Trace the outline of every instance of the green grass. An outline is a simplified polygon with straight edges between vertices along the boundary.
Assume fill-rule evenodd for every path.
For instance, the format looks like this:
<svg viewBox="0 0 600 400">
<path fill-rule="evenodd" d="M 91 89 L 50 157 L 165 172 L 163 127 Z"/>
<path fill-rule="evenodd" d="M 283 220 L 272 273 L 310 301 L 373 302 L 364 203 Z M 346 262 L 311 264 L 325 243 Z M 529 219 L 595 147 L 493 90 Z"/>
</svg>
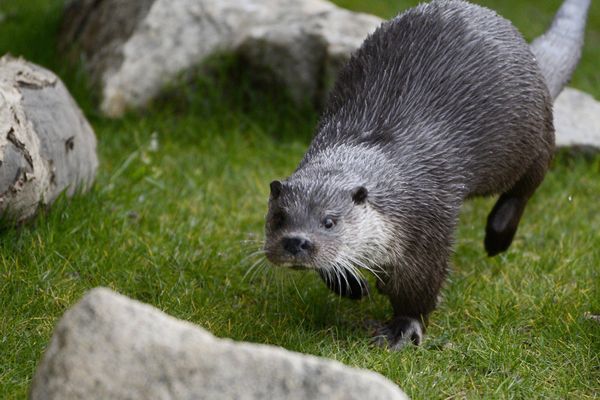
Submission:
<svg viewBox="0 0 600 400">
<path fill-rule="evenodd" d="M 600 325 L 584 318 L 584 312 L 600 313 L 600 208 L 600 156 L 585 157 L 561 154 L 529 205 L 510 252 L 493 259 L 485 257 L 482 246 L 484 222 L 494 200 L 481 199 L 465 204 L 459 229 L 452 275 L 444 291 L 444 301 L 433 315 L 425 344 L 394 353 L 369 346 L 367 330 L 361 326 L 366 318 L 384 319 L 390 312 L 386 299 L 378 295 L 357 303 L 333 297 L 314 274 L 271 270 L 243 277 L 253 260 L 244 258 L 259 247 L 270 179 L 289 175 L 304 152 L 318 116 L 312 108 L 294 106 L 279 89 L 258 82 L 230 59 L 218 59 L 212 75 L 198 75 L 191 86 L 180 84 L 144 112 L 113 121 L 100 117 L 84 75 L 66 66 L 54 50 L 61 0 L 3 0 L 0 4 L 0 53 L 10 51 L 58 71 L 83 107 L 98 135 L 101 164 L 95 188 L 87 195 L 59 201 L 52 210 L 21 229 L 6 229 L 0 235 L 0 398 L 25 398 L 33 372 L 58 318 L 90 288 L 102 285 L 156 306 L 170 314 L 200 324 L 219 336 L 278 345 L 294 350 L 332 358 L 357 367 L 372 369 L 390 378 L 416 399 L 447 398 L 600 398 Z M 529 0 L 525 2 L 492 0 L 484 2 L 515 22 L 528 39 L 542 32 L 561 1 Z M 572 84 L 600 98 L 600 6 L 592 5 L 585 52 Z M 385 0 L 337 0 L 343 6 L 388 17 L 416 2 Z M 150 144 L 155 137 L 160 143 L 156 152 Z"/>
</svg>

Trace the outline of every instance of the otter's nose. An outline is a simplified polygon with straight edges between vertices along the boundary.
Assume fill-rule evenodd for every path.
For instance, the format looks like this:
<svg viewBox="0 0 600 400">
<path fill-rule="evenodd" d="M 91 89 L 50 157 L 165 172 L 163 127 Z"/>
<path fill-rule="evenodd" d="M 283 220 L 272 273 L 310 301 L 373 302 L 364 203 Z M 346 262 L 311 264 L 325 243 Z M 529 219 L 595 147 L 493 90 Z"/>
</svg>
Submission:
<svg viewBox="0 0 600 400">
<path fill-rule="evenodd" d="M 295 256 L 302 252 L 308 252 L 312 247 L 312 243 L 307 239 L 300 237 L 285 237 L 282 241 L 283 248 L 288 252 Z"/>
</svg>

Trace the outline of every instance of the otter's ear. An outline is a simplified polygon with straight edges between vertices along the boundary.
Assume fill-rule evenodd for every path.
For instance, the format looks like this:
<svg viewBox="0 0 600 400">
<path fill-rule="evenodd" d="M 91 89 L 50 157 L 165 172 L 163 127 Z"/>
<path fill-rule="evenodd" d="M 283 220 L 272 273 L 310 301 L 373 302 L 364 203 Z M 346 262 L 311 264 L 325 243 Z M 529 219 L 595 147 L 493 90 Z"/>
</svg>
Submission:
<svg viewBox="0 0 600 400">
<path fill-rule="evenodd" d="M 355 188 L 352 190 L 352 200 L 353 200 L 355 204 L 363 204 L 366 200 L 368 195 L 368 191 L 364 186 L 360 186 Z"/>
<path fill-rule="evenodd" d="M 276 199 L 280 196 L 283 184 L 278 180 L 275 180 L 270 183 L 270 185 L 271 195 L 272 199 Z"/>
</svg>

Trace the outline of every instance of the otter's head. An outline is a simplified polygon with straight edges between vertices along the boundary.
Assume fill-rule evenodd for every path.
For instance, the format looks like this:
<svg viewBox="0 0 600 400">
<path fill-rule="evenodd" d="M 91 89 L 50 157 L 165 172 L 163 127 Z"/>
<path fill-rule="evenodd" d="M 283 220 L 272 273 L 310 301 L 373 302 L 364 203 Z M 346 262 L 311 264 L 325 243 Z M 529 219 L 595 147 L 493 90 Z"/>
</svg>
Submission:
<svg viewBox="0 0 600 400">
<path fill-rule="evenodd" d="M 284 182 L 274 181 L 270 184 L 271 192 L 266 223 L 266 235 L 265 250 L 267 258 L 276 265 L 316 269 L 328 273 L 361 267 L 371 269 L 368 264 L 376 252 L 380 253 L 387 244 L 389 236 L 381 215 L 371 206 L 368 188 L 360 184 L 348 184 L 349 180 L 333 175 L 326 174 L 312 179 L 298 179 L 290 178 Z"/>
</svg>

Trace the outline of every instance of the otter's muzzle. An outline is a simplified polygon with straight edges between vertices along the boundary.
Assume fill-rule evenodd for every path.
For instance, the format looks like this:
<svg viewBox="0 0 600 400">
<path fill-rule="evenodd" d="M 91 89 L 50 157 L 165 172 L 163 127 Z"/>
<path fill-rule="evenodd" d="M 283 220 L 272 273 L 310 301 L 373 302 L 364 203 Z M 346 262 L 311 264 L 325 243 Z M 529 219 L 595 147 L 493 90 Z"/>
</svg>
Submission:
<svg viewBox="0 0 600 400">
<path fill-rule="evenodd" d="M 291 255 L 295 257 L 300 257 L 307 256 L 312 251 L 313 247 L 312 242 L 306 238 L 298 236 L 294 236 L 290 237 L 285 237 L 281 240 L 281 244 L 284 250 Z"/>
<path fill-rule="evenodd" d="M 268 260 L 277 265 L 293 266 L 302 267 L 306 267 L 311 264 L 317 250 L 317 246 L 307 236 L 297 233 L 289 233 L 273 241 L 268 241 L 265 247 L 266 255 Z"/>
</svg>

